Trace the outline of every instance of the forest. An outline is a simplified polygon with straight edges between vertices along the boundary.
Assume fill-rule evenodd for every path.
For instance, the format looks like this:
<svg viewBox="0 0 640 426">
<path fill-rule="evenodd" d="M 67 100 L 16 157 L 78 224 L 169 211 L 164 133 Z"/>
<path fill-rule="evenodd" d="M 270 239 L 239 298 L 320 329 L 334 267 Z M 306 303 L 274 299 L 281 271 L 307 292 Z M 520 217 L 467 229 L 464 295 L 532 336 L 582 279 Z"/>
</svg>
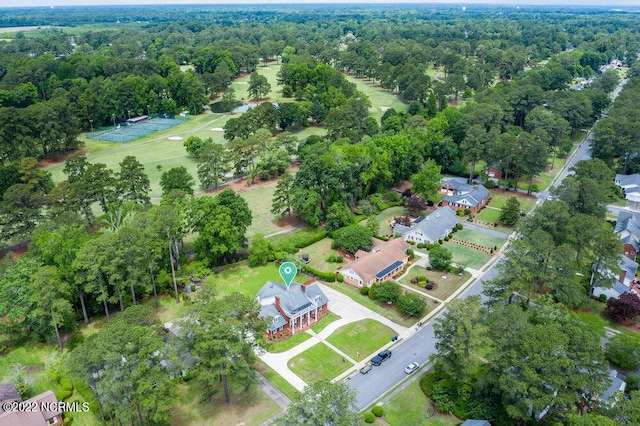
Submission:
<svg viewBox="0 0 640 426">
<path fill-rule="evenodd" d="M 615 268 L 621 243 L 606 219 L 606 206 L 620 197 L 612 187 L 614 174 L 640 171 L 636 98 L 640 85 L 638 14 L 601 9 L 396 6 L 209 7 L 193 6 L 0 9 L 0 249 L 0 354 L 31 341 L 55 342 L 67 357 L 66 368 L 54 362 L 53 376 L 71 375 L 98 419 L 126 424 L 168 424 L 177 396 L 175 381 L 182 371 L 201 385 L 209 402 L 221 391 L 227 404 L 256 389 L 256 357 L 248 337 L 264 328 L 250 297 L 207 289 L 192 301 L 183 294 L 184 286 L 204 282 L 208 276 L 244 261 L 253 266 L 279 260 L 296 260 L 297 250 L 316 241 L 278 240 L 247 232 L 260 212 L 231 188 L 217 189 L 239 178 L 249 185 L 278 181 L 269 208 L 282 220 L 294 218 L 321 237 L 350 232 L 358 221 L 366 219 L 368 236 L 380 234 L 375 216 L 388 207 L 416 203 L 418 212 L 439 202 L 438 186 L 444 174 L 495 186 L 482 169 L 493 164 L 503 171 L 501 187 L 531 195 L 543 190 L 539 177 L 565 160 L 590 127 L 594 126 L 593 160 L 577 163 L 571 176 L 551 192 L 553 198 L 524 220 L 500 218 L 521 235 L 506 254 L 498 277 L 485 286 L 493 311 L 471 298 L 439 323 L 440 354 L 424 388 L 439 410 L 464 418 L 482 415 L 494 424 L 532 423 L 531 407 L 542 410 L 555 390 L 555 401 L 545 421 L 577 425 L 605 418 L 632 425 L 640 421 L 638 409 L 600 409 L 577 417 L 576 395 L 598 392 L 607 359 L 595 332 L 581 326 L 572 313 L 588 305 L 593 276 L 604 282 L 607 268 Z M 219 139 L 187 135 L 183 154 L 196 176 L 183 166 L 152 163 L 126 154 L 115 169 L 92 159 L 93 153 L 117 147 L 88 138 L 97 130 L 127 126 L 127 119 L 145 115 L 175 117 L 183 112 L 194 120 L 207 115 L 225 118 Z M 516 354 L 531 348 L 500 332 L 512 327 L 539 344 L 552 335 L 547 354 L 556 355 L 559 347 L 576 354 L 569 366 L 558 361 L 532 385 L 521 376 L 500 374 L 523 361 Z M 185 305 L 184 333 L 164 338 L 148 305 L 159 307 L 164 294 Z M 396 99 L 402 107 L 378 109 L 352 79 L 363 80 Z M 445 330 L 466 319 L 477 325 L 463 338 Z M 513 396 L 509 387 L 535 386 L 541 394 Z M 85 338 L 79 330 L 96 321 L 105 321 L 100 331 Z M 232 83 L 248 76 L 246 95 L 237 96 Z M 624 77 L 630 80 L 613 105 L 610 95 Z M 399 195 L 389 188 L 409 180 L 413 191 Z M 2 27 L 39 26 L 33 31 L 3 32 Z M 263 74 L 266 67 L 278 68 L 272 85 Z M 551 378 L 576 378 L 559 393 L 560 383 Z M 250 101 L 257 105 L 240 114 L 231 111 Z M 62 172 L 54 176 L 48 165 L 63 163 Z M 122 356 L 132 360 L 125 368 L 118 364 Z M 129 352 L 113 350 L 115 341 Z M 118 404 L 124 394 L 130 406 Z"/>
</svg>

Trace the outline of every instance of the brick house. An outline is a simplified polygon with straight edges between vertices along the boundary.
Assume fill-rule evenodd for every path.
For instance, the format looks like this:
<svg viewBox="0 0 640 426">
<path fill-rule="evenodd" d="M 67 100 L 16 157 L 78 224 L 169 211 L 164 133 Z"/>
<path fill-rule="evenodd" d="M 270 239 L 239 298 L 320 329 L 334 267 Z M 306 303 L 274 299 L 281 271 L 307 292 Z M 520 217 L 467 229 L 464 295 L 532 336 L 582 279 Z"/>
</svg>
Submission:
<svg viewBox="0 0 640 426">
<path fill-rule="evenodd" d="M 386 242 L 374 239 L 374 246 L 370 252 L 359 250 L 355 254 L 355 260 L 337 270 L 344 278 L 344 282 L 350 285 L 360 288 L 364 286 L 369 286 L 374 283 L 389 280 L 398 274 L 408 262 L 407 250 L 410 246 L 403 239 L 399 238 Z"/>
<path fill-rule="evenodd" d="M 448 206 L 455 210 L 459 210 L 470 209 L 475 215 L 487 202 L 490 194 L 487 188 L 480 184 L 468 184 L 464 178 L 450 178 L 442 180 L 439 191 L 443 196 L 441 203 L 442 206 Z"/>
<path fill-rule="evenodd" d="M 51 411 L 42 410 L 26 411 L 4 411 L 1 403 L 0 406 L 0 426 L 58 426 L 63 425 L 63 412 L 58 409 Z M 9 383 L 0 383 L 0 403 L 21 402 L 22 400 L 15 386 Z M 37 404 L 37 406 L 56 407 L 58 402 L 54 393 L 50 389 L 27 400 L 27 402 Z"/>
<path fill-rule="evenodd" d="M 640 213 L 636 213 L 624 211 L 619 212 L 614 230 L 619 236 L 623 244 L 623 254 L 632 260 L 636 260 L 637 255 L 640 250 Z"/>
<path fill-rule="evenodd" d="M 411 241 L 417 243 L 433 243 L 443 238 L 452 232 L 458 222 L 456 213 L 449 207 L 440 207 L 434 211 L 428 216 L 421 220 L 417 220 L 410 226 L 396 224 L 393 229 L 394 234 L 400 234 L 405 241 Z"/>
<path fill-rule="evenodd" d="M 322 316 L 328 312 L 328 298 L 313 278 L 303 284 L 292 282 L 288 289 L 283 283 L 268 281 L 257 294 L 257 299 L 261 307 L 259 316 L 269 323 L 266 333 L 269 338 L 281 333 L 294 335 L 296 331 L 305 330 L 317 322 Z"/>
</svg>

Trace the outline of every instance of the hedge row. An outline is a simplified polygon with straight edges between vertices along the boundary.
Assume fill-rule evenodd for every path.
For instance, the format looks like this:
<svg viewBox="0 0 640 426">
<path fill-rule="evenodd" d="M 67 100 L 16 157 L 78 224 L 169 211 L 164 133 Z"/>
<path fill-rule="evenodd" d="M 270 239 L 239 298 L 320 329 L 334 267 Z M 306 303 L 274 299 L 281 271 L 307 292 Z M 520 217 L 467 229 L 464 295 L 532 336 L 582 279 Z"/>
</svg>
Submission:
<svg viewBox="0 0 640 426">
<path fill-rule="evenodd" d="M 304 268 L 305 271 L 313 275 L 322 280 L 330 282 L 335 282 L 337 278 L 335 273 L 330 273 L 317 270 L 308 265 L 305 265 Z"/>
<path fill-rule="evenodd" d="M 312 234 L 303 233 L 297 234 L 293 234 L 289 236 L 284 240 L 279 243 L 275 246 L 276 251 L 285 251 L 292 254 L 303 248 L 320 241 L 327 237 L 327 233 L 325 230 L 320 230 Z"/>
</svg>

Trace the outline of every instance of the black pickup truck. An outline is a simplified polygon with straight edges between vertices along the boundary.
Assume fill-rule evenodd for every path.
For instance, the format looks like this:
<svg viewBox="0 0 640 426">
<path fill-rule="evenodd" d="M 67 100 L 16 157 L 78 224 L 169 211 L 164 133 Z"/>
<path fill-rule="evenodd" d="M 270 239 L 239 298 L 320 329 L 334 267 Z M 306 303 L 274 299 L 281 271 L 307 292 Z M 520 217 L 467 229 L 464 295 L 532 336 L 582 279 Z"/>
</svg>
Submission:
<svg viewBox="0 0 640 426">
<path fill-rule="evenodd" d="M 383 362 L 389 358 L 391 357 L 392 353 L 390 350 L 384 350 L 377 355 L 371 359 L 371 364 L 378 366 Z"/>
</svg>

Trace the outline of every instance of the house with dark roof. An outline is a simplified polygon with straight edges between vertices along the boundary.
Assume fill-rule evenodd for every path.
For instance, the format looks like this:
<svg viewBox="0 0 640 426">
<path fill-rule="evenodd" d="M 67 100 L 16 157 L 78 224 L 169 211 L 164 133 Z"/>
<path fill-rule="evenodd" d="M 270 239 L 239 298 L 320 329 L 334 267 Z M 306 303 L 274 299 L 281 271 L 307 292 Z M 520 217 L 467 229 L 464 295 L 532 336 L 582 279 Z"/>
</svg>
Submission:
<svg viewBox="0 0 640 426">
<path fill-rule="evenodd" d="M 63 424 L 63 413 L 58 407 L 58 402 L 53 391 L 49 390 L 26 400 L 33 405 L 28 406 L 46 407 L 50 409 L 27 410 L 4 411 L 4 406 L 0 403 L 0 426 L 59 426 Z M 0 383 L 0 401 L 5 402 L 18 402 L 22 401 L 14 385 L 7 383 Z"/>
<path fill-rule="evenodd" d="M 490 194 L 487 188 L 480 184 L 468 184 L 465 178 L 448 178 L 442 180 L 439 191 L 443 196 L 440 204 L 443 206 L 448 206 L 455 210 L 469 209 L 476 214 L 487 202 Z"/>
<path fill-rule="evenodd" d="M 621 190 L 623 195 L 627 201 L 627 207 L 636 211 L 640 211 L 640 174 L 627 175 L 617 174 L 615 177 L 615 183 Z"/>
<path fill-rule="evenodd" d="M 417 243 L 433 243 L 451 233 L 458 222 L 456 212 L 447 206 L 438 208 L 429 215 L 421 220 L 414 221 L 411 226 L 407 226 L 400 224 L 396 224 L 393 229 L 394 234 L 400 234 L 405 241 L 411 241 Z"/>
<path fill-rule="evenodd" d="M 638 264 L 626 256 L 620 255 L 619 270 L 617 271 L 610 271 L 605 276 L 606 283 L 603 283 L 603 286 L 594 286 L 593 294 L 596 298 L 603 294 L 608 298 L 617 298 L 621 295 L 627 292 L 636 292 L 633 287 L 633 282 L 638 268 Z"/>
<path fill-rule="evenodd" d="M 337 270 L 344 277 L 344 282 L 353 286 L 358 287 L 369 286 L 374 283 L 386 281 L 392 278 L 400 272 L 408 262 L 407 250 L 410 246 L 403 239 L 399 238 L 386 242 L 379 240 L 374 240 L 374 246 L 370 252 L 359 250 L 355 253 L 355 260 Z"/>
<path fill-rule="evenodd" d="M 259 316 L 268 323 L 266 334 L 270 337 L 280 334 L 290 334 L 307 329 L 317 322 L 320 318 L 328 312 L 328 299 L 315 279 L 313 279 L 302 284 L 292 282 L 289 287 L 279 282 L 268 281 L 257 294 L 257 299 L 261 307 Z"/>
<path fill-rule="evenodd" d="M 614 230 L 619 236 L 623 244 L 623 249 L 624 255 L 628 257 L 632 260 L 635 260 L 640 249 L 640 213 L 636 213 L 624 211 L 619 212 Z"/>
<path fill-rule="evenodd" d="M 626 388 L 626 383 L 619 375 L 617 370 L 609 368 L 609 376 L 611 384 L 598 398 L 601 401 L 610 406 L 614 406 L 617 401 L 614 397 L 616 392 L 624 392 Z"/>
<path fill-rule="evenodd" d="M 464 421 L 461 425 L 462 426 L 491 426 L 490 422 L 486 420 L 481 420 L 469 419 Z"/>
</svg>

